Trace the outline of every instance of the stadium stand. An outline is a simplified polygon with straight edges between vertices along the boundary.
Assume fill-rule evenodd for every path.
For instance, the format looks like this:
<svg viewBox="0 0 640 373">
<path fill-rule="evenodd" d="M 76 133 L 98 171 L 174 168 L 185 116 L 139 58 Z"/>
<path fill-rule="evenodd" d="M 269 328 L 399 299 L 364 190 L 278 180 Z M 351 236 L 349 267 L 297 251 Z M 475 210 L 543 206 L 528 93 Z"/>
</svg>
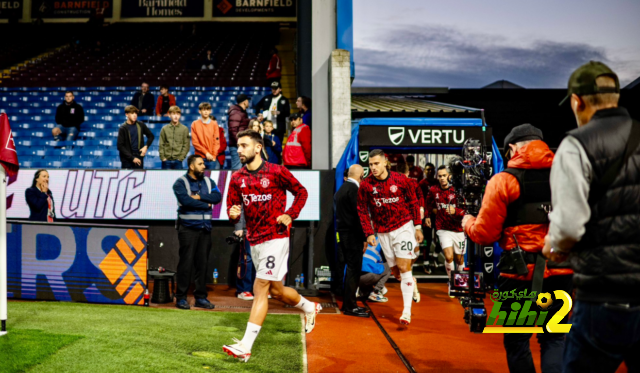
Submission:
<svg viewBox="0 0 640 373">
<path fill-rule="evenodd" d="M 1 87 L 0 92 L 0 112 L 7 112 L 11 125 L 21 167 L 32 168 L 95 168 L 100 169 L 121 168 L 117 148 L 117 138 L 118 128 L 125 120 L 124 111 L 138 87 L 43 87 L 39 88 L 23 87 Z M 183 113 L 181 122 L 188 127 L 199 117 L 198 106 L 200 102 L 211 102 L 213 110 L 212 114 L 224 128 L 227 135 L 227 110 L 235 101 L 236 94 L 244 93 L 256 102 L 269 91 L 265 87 L 172 87 L 171 89 Z M 53 141 L 51 131 L 55 124 L 55 109 L 63 100 L 65 90 L 75 91 L 76 101 L 84 107 L 86 120 L 81 127 L 81 131 L 76 141 Z M 158 141 L 161 128 L 169 121 L 166 117 L 142 118 L 157 138 L 145 158 L 145 169 L 158 169 L 162 166 L 158 151 Z M 230 157 L 227 149 L 227 169 L 230 164 Z M 152 87 L 154 94 L 158 94 L 158 87 Z M 249 116 L 253 114 L 249 108 Z"/>
</svg>

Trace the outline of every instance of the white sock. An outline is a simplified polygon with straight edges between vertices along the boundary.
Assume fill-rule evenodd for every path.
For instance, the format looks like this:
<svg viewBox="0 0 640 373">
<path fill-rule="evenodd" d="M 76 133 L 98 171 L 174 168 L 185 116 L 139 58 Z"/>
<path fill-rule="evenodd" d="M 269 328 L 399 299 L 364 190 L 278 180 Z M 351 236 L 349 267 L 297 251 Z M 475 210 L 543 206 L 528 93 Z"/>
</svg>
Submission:
<svg viewBox="0 0 640 373">
<path fill-rule="evenodd" d="M 403 313 L 411 313 L 411 307 L 413 296 L 413 292 L 415 284 L 413 280 L 412 272 L 406 272 L 401 274 L 401 290 L 403 298 L 403 302 L 404 308 Z"/>
<path fill-rule="evenodd" d="M 310 313 L 315 311 L 315 303 L 308 300 L 301 296 L 301 300 L 300 301 L 295 307 L 301 310 L 305 313 Z"/>
<path fill-rule="evenodd" d="M 451 277 L 451 273 L 454 269 L 454 263 L 452 262 L 446 262 L 445 260 L 445 267 L 447 274 L 449 280 Z"/>
<path fill-rule="evenodd" d="M 464 269 L 464 264 L 457 264 L 457 270 L 459 271 L 463 271 Z"/>
<path fill-rule="evenodd" d="M 244 337 L 241 341 L 241 343 L 245 346 L 250 350 L 251 350 L 254 343 L 261 329 L 261 326 L 248 322 Z"/>
</svg>

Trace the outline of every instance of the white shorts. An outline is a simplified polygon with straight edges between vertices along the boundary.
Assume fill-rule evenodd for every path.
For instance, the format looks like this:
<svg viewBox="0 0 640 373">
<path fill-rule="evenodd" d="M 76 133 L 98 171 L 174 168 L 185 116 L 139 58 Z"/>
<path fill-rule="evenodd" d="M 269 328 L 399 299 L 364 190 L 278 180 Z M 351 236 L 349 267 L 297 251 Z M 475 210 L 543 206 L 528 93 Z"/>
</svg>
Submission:
<svg viewBox="0 0 640 373">
<path fill-rule="evenodd" d="M 441 247 L 443 248 L 453 247 L 454 254 L 459 255 L 464 255 L 466 252 L 466 237 L 464 232 L 456 232 L 444 230 L 438 230 L 436 233 L 439 239 Z"/>
<path fill-rule="evenodd" d="M 288 269 L 289 245 L 289 237 L 270 240 L 251 247 L 251 254 L 252 260 L 256 269 L 256 278 L 272 281 L 281 281 L 287 273 Z"/>
<path fill-rule="evenodd" d="M 418 247 L 415 237 L 415 228 L 412 221 L 410 221 L 396 230 L 385 233 L 378 233 L 378 239 L 387 260 L 389 267 L 392 267 L 396 265 L 396 258 L 409 259 L 414 259 L 418 257 L 414 250 Z"/>
</svg>

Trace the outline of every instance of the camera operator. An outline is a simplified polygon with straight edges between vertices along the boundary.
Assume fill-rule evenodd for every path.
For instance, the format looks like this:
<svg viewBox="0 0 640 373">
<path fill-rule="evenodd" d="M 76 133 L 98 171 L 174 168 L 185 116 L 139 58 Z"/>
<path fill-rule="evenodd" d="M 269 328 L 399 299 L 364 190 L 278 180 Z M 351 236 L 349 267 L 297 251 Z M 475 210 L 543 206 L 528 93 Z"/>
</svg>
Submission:
<svg viewBox="0 0 640 373">
<path fill-rule="evenodd" d="M 244 211 L 243 209 L 239 221 L 235 225 L 235 229 L 232 236 L 227 238 L 227 243 L 238 245 L 239 249 L 239 259 L 236 286 L 236 296 L 240 299 L 249 301 L 254 299 L 253 290 L 253 285 L 255 281 L 256 274 L 251 256 L 251 250 L 249 242 L 245 239 L 247 231 L 246 222 L 244 215 Z"/>
<path fill-rule="evenodd" d="M 443 249 L 443 253 L 445 257 L 445 267 L 449 280 L 454 267 L 454 259 L 460 271 L 464 266 L 464 255 L 466 251 L 466 238 L 460 223 L 465 213 L 464 206 L 457 206 L 457 198 L 454 187 L 449 183 L 450 175 L 445 165 L 441 165 L 437 171 L 437 178 L 439 185 L 433 186 L 429 191 L 427 198 L 427 210 L 436 214 L 435 225 L 438 238 Z M 429 217 L 425 219 L 427 226 L 431 228 L 434 223 Z"/>
<path fill-rule="evenodd" d="M 480 211 L 477 218 L 465 214 L 462 224 L 466 233 L 472 241 L 481 245 L 489 245 L 498 240 L 503 250 L 498 267 L 501 271 L 498 281 L 499 291 L 541 291 L 540 285 L 545 292 L 563 290 L 571 294 L 571 270 L 567 268 L 553 268 L 552 262 L 546 267 L 544 258 L 540 254 L 544 245 L 544 240 L 548 227 L 547 212 L 539 207 L 550 204 L 549 172 L 553 159 L 553 153 L 543 141 L 542 131 L 529 124 L 523 124 L 512 129 L 505 139 L 504 146 L 506 151 L 505 158 L 509 160 L 507 169 L 491 178 L 486 187 Z M 530 346 L 531 333 L 504 334 L 504 343 L 510 372 L 535 372 Z M 536 334 L 542 350 L 541 359 L 542 372 L 561 372 L 562 354 L 564 346 L 564 334 Z M 561 307 L 561 302 L 554 302 L 549 309 L 551 315 Z M 510 302 L 505 302 L 500 309 L 509 309 Z"/>
<path fill-rule="evenodd" d="M 580 67 L 571 75 L 568 85 L 568 97 L 579 128 L 570 131 L 558 149 L 551 173 L 551 183 L 553 210 L 549 217 L 551 223 L 543 253 L 555 261 L 568 261 L 575 272 L 573 279 L 576 290 L 576 299 L 571 320 L 572 327 L 567 339 L 564 355 L 564 372 L 614 372 L 624 360 L 630 372 L 640 372 L 640 241 L 640 123 L 631 118 L 627 110 L 618 106 L 620 92 L 618 76 L 604 64 L 592 61 Z"/>
</svg>

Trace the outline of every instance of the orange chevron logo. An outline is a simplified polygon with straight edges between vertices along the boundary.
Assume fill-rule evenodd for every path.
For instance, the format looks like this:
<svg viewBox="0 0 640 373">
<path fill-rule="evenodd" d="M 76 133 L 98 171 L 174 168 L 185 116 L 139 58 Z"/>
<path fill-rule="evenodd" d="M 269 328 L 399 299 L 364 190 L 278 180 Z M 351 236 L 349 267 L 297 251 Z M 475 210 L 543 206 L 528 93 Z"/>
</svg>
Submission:
<svg viewBox="0 0 640 373">
<path fill-rule="evenodd" d="M 143 294 L 147 286 L 147 237 L 148 231 L 145 229 L 130 229 L 125 232 L 125 237 L 121 238 L 109 252 L 99 266 L 116 290 L 121 296 L 125 304 L 136 304 L 140 305 L 144 304 Z"/>
</svg>

